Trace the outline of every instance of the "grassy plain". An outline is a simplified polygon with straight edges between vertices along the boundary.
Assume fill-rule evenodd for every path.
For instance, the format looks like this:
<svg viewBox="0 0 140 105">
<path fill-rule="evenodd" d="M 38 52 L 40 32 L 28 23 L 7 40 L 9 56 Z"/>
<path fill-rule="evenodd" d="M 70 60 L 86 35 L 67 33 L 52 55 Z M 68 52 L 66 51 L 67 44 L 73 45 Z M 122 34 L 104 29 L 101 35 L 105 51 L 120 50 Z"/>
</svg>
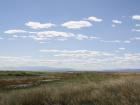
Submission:
<svg viewBox="0 0 140 105">
<path fill-rule="evenodd" d="M 140 73 L 130 73 L 124 72 L 126 73 L 112 72 L 29 72 L 21 71 L 1 71 L 0 74 L 0 105 L 140 105 Z"/>
</svg>

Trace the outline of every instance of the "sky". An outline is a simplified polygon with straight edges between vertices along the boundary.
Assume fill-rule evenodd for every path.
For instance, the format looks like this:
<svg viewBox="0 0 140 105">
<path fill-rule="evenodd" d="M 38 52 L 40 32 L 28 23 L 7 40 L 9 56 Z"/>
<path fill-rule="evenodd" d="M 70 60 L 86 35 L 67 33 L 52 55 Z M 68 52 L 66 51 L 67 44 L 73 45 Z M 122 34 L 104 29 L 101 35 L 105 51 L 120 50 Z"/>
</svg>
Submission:
<svg viewBox="0 0 140 105">
<path fill-rule="evenodd" d="M 30 66 L 40 66 L 60 68 L 70 68 L 80 70 L 105 70 L 109 69 L 140 68 L 140 5 L 140 0 L 0 0 L 0 69 L 5 69 L 17 67 Z"/>
</svg>

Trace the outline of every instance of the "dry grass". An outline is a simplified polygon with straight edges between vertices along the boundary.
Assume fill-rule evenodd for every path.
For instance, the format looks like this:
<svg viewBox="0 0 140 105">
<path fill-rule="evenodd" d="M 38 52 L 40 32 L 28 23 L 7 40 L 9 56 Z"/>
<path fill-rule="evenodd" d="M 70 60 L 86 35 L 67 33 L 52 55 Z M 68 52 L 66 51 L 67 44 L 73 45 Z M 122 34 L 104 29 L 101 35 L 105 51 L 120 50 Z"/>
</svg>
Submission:
<svg viewBox="0 0 140 105">
<path fill-rule="evenodd" d="M 77 83 L 82 82 L 93 81 L 99 82 L 100 81 L 112 78 L 117 78 L 121 76 L 120 74 L 108 73 L 104 73 L 88 72 L 79 72 L 69 73 L 65 72 L 59 73 L 48 73 L 44 72 L 40 73 L 36 72 L 27 72 L 13 71 L 15 72 L 9 71 L 8 72 L 2 71 L 4 72 L 0 72 L 0 91 L 2 91 L 6 89 L 7 90 L 14 89 L 14 86 L 18 85 L 27 84 L 31 84 L 33 86 L 38 86 L 46 82 L 42 82 L 40 81 L 46 80 L 61 80 L 61 84 L 63 81 L 64 83 L 75 82 Z M 56 81 L 52 81 L 54 82 Z M 47 81 L 46 83 L 48 83 Z"/>
<path fill-rule="evenodd" d="M 68 83 L 60 86 L 56 86 L 55 88 L 55 85 L 51 86 L 43 86 L 36 88 L 32 89 L 20 90 L 15 90 L 11 92 L 0 94 L 0 105 L 140 105 L 140 78 L 138 77 L 124 77 L 126 78 L 108 80 L 97 83 L 89 81 L 89 82 L 83 84 L 81 83 Z"/>
</svg>

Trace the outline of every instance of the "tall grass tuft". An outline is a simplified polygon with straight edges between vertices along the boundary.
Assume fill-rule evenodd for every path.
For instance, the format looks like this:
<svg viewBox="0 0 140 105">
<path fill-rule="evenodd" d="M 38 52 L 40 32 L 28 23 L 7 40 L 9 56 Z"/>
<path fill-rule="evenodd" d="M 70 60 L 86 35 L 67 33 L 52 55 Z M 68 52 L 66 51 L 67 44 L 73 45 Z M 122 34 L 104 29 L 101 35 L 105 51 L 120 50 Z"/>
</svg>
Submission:
<svg viewBox="0 0 140 105">
<path fill-rule="evenodd" d="M 84 84 L 80 83 L 71 83 L 61 86 L 43 86 L 38 88 L 25 90 L 16 90 L 12 92 L 5 94 L 0 94 L 0 105 L 140 105 L 140 85 L 139 78 L 131 78 L 125 79 L 121 78 L 123 79 L 107 80 L 106 82 L 104 81 L 98 84 L 94 82 L 89 82 Z"/>
</svg>

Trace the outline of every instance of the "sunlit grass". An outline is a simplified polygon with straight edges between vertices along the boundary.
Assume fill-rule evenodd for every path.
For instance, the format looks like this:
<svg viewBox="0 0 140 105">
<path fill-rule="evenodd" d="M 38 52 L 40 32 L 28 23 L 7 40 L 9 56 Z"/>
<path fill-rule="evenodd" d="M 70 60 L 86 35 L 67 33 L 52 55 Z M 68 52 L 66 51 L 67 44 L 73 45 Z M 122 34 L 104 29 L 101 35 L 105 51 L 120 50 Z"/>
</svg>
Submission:
<svg viewBox="0 0 140 105">
<path fill-rule="evenodd" d="M 63 77 L 63 79 L 59 81 L 56 81 L 48 83 L 44 85 L 39 85 L 41 86 L 26 89 L 7 91 L 9 92 L 1 92 L 0 95 L 0 105 L 139 105 L 140 103 L 140 77 L 139 73 L 90 73 L 84 72 L 86 73 L 75 73 L 71 74 L 67 73 L 57 73 L 49 74 L 54 76 L 55 77 Z"/>
</svg>

